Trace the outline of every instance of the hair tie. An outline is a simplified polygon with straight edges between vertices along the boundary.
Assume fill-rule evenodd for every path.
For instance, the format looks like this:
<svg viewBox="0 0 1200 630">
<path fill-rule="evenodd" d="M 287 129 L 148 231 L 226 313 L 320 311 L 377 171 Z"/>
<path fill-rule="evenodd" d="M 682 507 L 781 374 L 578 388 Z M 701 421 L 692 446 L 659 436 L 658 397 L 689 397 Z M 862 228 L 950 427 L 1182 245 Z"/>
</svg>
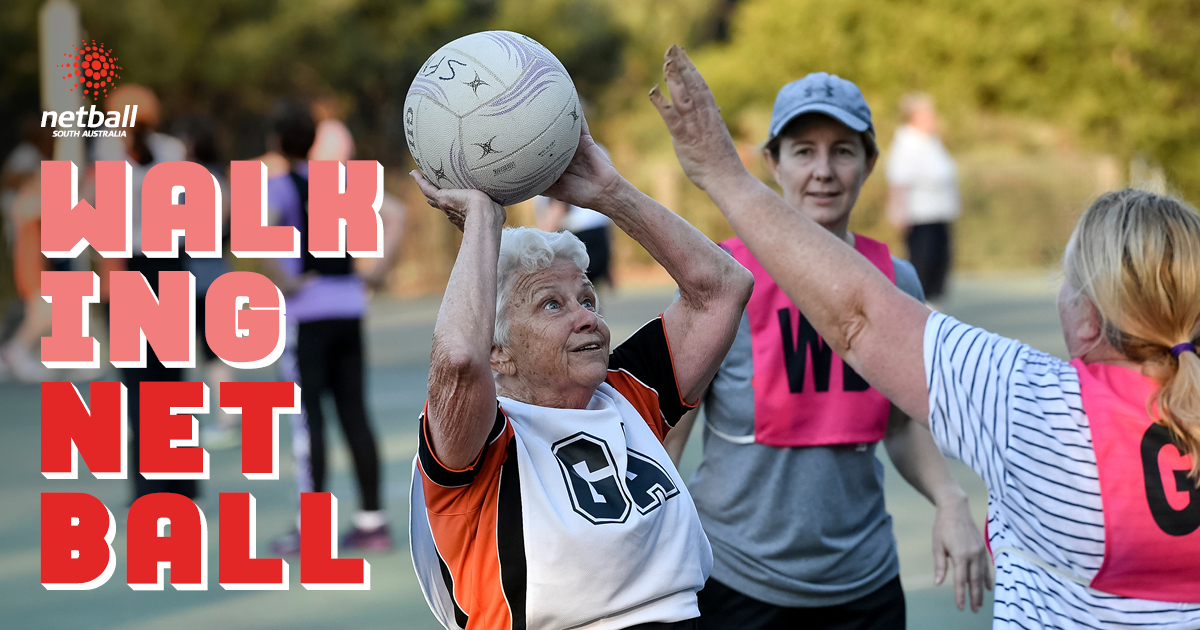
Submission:
<svg viewBox="0 0 1200 630">
<path fill-rule="evenodd" d="M 1196 353 L 1197 351 L 1196 346 L 1190 342 L 1185 342 L 1176 345 L 1171 348 L 1171 355 L 1177 358 L 1184 352 L 1191 352 Z"/>
</svg>

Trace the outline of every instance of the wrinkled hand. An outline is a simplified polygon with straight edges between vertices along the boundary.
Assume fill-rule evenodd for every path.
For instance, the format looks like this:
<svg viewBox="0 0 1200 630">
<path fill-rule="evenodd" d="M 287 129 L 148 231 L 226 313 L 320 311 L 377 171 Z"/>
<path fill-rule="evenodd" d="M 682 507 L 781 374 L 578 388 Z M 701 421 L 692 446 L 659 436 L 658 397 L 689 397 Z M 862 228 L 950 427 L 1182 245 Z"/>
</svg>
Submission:
<svg viewBox="0 0 1200 630">
<path fill-rule="evenodd" d="M 977 612 L 983 603 L 984 589 L 993 589 L 993 579 L 990 569 L 991 561 L 982 536 L 971 516 L 967 502 L 963 500 L 947 502 L 938 506 L 933 531 L 933 551 L 935 563 L 935 583 L 942 584 L 946 576 L 948 563 L 953 566 L 954 574 L 955 601 L 958 609 L 963 610 L 968 593 L 972 612 Z"/>
<path fill-rule="evenodd" d="M 669 101 L 656 86 L 650 90 L 650 99 L 661 115 L 671 135 L 673 145 L 681 166 L 691 181 L 700 188 L 709 192 L 724 179 L 744 173 L 745 168 L 740 159 L 711 91 L 703 78 L 682 48 L 673 45 L 665 54 L 664 73 L 671 97 Z"/>
<path fill-rule="evenodd" d="M 602 211 L 603 201 L 610 193 L 611 189 L 620 183 L 622 179 L 606 153 L 592 138 L 586 119 L 581 124 L 580 140 L 576 152 L 564 173 L 544 194 L 548 196 L 576 206 Z"/>
<path fill-rule="evenodd" d="M 441 189 L 428 181 L 419 170 L 414 170 L 409 173 L 416 181 L 430 206 L 441 210 L 460 231 L 464 230 L 469 215 L 482 214 L 486 218 L 490 218 L 494 227 L 498 230 L 506 220 L 506 210 L 481 191 L 469 189 Z"/>
</svg>

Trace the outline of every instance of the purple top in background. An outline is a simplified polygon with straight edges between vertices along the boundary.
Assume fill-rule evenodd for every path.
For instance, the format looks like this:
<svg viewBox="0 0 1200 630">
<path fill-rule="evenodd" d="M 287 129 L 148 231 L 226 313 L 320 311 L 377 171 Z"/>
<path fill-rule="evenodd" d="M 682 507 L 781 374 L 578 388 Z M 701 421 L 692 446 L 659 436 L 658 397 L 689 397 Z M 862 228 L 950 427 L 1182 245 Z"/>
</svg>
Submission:
<svg viewBox="0 0 1200 630">
<path fill-rule="evenodd" d="M 321 320 L 362 318 L 367 311 L 367 297 L 364 283 L 358 274 L 335 276 L 319 276 L 307 282 L 301 289 L 286 297 L 287 318 L 301 323 Z M 299 194 L 287 174 L 268 179 L 267 192 L 270 220 L 274 225 L 287 225 L 301 229 L 303 213 L 300 207 Z M 295 276 L 302 273 L 303 266 L 301 258 L 279 258 L 278 262 L 283 272 Z M 307 164 L 301 163 L 296 166 L 296 171 L 307 178 Z"/>
</svg>

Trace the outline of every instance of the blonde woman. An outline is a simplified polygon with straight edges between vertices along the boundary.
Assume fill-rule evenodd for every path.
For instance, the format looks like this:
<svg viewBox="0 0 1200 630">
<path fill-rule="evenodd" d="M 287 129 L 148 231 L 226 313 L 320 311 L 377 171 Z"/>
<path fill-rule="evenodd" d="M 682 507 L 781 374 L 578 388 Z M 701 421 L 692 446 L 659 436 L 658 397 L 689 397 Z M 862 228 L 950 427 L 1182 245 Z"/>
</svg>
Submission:
<svg viewBox="0 0 1200 630">
<path fill-rule="evenodd" d="M 838 355 L 909 415 L 928 424 L 941 451 L 964 461 L 983 477 L 990 491 L 988 540 L 997 566 L 994 628 L 1098 628 L 1129 627 L 1182 630 L 1200 627 L 1200 379 L 1200 216 L 1176 199 L 1127 189 L 1102 196 L 1083 214 L 1063 256 L 1066 281 L 1058 302 L 1070 363 L 935 312 L 900 291 L 863 257 L 793 208 L 743 168 L 706 83 L 680 48 L 669 50 L 665 70 L 673 101 L 653 90 L 651 97 L 669 127 L 677 154 L 688 176 L 711 196 L 742 239 Z"/>
</svg>

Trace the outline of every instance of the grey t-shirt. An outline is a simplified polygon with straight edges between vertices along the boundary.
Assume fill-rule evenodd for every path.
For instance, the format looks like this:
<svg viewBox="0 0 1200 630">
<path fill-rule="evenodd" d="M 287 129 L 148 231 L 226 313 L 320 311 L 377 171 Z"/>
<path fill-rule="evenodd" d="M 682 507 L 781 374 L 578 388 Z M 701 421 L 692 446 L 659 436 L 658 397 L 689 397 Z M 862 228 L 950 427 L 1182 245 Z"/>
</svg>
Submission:
<svg viewBox="0 0 1200 630">
<path fill-rule="evenodd" d="M 882 465 L 875 457 L 875 443 L 829 447 L 780 448 L 754 443 L 736 443 L 727 437 L 754 436 L 753 359 L 748 315 L 744 313 L 735 340 L 705 396 L 706 423 L 703 439 L 703 460 L 688 484 L 715 557 L 711 577 L 744 594 L 781 607 L 824 607 L 850 602 L 880 588 L 898 574 L 899 566 L 890 516 L 885 509 Z M 920 301 L 925 298 L 912 264 L 893 257 L 897 286 Z"/>
</svg>

